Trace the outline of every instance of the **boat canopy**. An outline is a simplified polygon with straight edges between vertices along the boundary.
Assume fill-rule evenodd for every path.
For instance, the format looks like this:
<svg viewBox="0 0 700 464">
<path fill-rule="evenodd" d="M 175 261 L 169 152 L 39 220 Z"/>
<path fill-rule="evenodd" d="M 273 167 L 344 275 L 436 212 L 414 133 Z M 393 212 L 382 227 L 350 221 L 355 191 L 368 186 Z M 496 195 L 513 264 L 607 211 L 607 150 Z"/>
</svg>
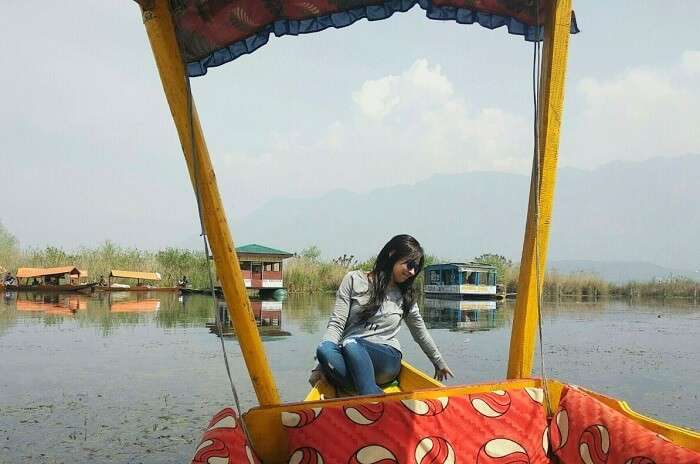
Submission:
<svg viewBox="0 0 700 464">
<path fill-rule="evenodd" d="M 161 276 L 160 273 L 154 272 L 140 272 L 117 270 L 111 270 L 109 277 L 112 278 L 116 277 L 119 278 L 126 278 L 142 280 L 161 280 Z"/>
<path fill-rule="evenodd" d="M 448 263 L 444 264 L 437 264 L 426 266 L 425 269 L 426 271 L 431 270 L 456 269 L 461 272 L 468 271 L 478 272 L 489 271 L 494 271 L 496 270 L 495 266 L 487 264 L 479 263 Z"/>
<path fill-rule="evenodd" d="M 65 267 L 45 268 L 18 268 L 16 278 L 23 278 L 46 277 L 53 276 L 61 276 L 67 274 L 78 276 L 80 276 L 81 272 L 78 268 L 71 266 L 63 266 Z"/>
<path fill-rule="evenodd" d="M 490 29 L 505 26 L 510 34 L 520 35 L 530 41 L 542 39 L 543 25 L 547 16 L 547 2 L 542 1 L 538 15 L 533 0 L 282 0 L 170 0 L 179 47 L 190 77 L 205 75 L 208 68 L 221 65 L 256 50 L 267 43 L 272 32 L 278 37 L 286 35 L 296 35 L 320 31 L 330 27 L 339 28 L 348 26 L 363 18 L 373 21 L 388 18 L 397 12 L 406 12 L 417 4 L 425 11 L 428 18 L 438 20 L 451 20 L 461 24 L 477 24 Z M 155 5 L 155 0 L 136 0 L 141 6 L 146 17 Z M 571 34 L 579 31 L 572 11 Z"/>
</svg>

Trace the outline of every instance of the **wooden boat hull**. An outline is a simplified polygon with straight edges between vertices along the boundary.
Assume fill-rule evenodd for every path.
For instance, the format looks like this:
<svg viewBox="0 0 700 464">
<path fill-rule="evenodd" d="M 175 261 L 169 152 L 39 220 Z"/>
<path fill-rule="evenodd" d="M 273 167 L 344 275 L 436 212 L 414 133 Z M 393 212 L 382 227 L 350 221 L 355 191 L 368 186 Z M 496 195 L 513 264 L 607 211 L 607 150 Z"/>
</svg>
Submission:
<svg viewBox="0 0 700 464">
<path fill-rule="evenodd" d="M 183 295 L 188 294 L 194 294 L 211 295 L 211 289 L 204 289 L 184 288 L 180 288 L 178 289 Z M 223 292 L 219 287 L 215 288 L 215 295 L 221 297 L 219 296 L 223 296 Z"/>
<path fill-rule="evenodd" d="M 88 284 L 72 285 L 0 285 L 0 290 L 9 291 L 38 292 L 50 293 L 57 292 L 91 292 L 96 288 L 96 283 L 86 283 Z"/>
<path fill-rule="evenodd" d="M 177 287 L 119 287 L 97 286 L 96 290 L 107 292 L 175 292 L 181 289 Z"/>
</svg>

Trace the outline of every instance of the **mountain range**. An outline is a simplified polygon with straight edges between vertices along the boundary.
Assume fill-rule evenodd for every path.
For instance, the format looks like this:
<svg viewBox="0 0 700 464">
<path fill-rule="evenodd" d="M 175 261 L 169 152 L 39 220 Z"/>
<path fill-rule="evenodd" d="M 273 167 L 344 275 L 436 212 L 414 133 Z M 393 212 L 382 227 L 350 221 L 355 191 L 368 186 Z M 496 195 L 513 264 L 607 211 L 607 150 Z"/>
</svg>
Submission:
<svg viewBox="0 0 700 464">
<path fill-rule="evenodd" d="M 409 233 L 419 238 L 427 253 L 451 260 L 467 260 L 484 253 L 497 253 L 519 262 L 527 208 L 529 176 L 497 172 L 468 172 L 434 176 L 412 185 L 398 185 L 360 193 L 339 189 L 315 198 L 281 198 L 270 201 L 246 217 L 231 222 L 237 244 L 257 243 L 295 252 L 316 244 L 327 258 L 350 253 L 363 259 L 375 254 L 390 237 L 399 233 Z M 660 157 L 637 162 L 617 161 L 589 170 L 559 168 L 550 240 L 549 261 L 602 270 L 605 265 L 591 263 L 617 263 L 617 271 L 608 265 L 606 273 L 629 275 L 647 265 L 647 271 L 640 274 L 652 278 L 660 273 L 696 275 L 700 265 L 700 204 L 700 154 L 676 157 Z"/>
</svg>

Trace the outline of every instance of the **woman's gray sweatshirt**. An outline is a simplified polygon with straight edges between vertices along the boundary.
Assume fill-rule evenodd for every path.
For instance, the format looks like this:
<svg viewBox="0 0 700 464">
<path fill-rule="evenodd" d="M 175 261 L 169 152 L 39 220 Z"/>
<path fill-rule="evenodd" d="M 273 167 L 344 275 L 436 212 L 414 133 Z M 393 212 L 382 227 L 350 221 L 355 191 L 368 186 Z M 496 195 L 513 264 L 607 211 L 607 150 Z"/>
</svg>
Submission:
<svg viewBox="0 0 700 464">
<path fill-rule="evenodd" d="M 361 320 L 360 314 L 363 308 L 368 302 L 371 294 L 367 274 L 363 271 L 352 271 L 345 275 L 337 292 L 335 306 L 322 341 L 329 341 L 339 344 L 349 338 L 362 338 L 370 342 L 391 346 L 400 351 L 400 344 L 396 336 L 399 330 L 403 312 L 401 307 L 402 301 L 400 290 L 395 287 L 387 289 L 387 293 L 384 301 L 376 313 L 366 321 Z M 408 326 L 414 340 L 418 343 L 422 350 L 437 368 L 443 368 L 447 366 L 427 329 L 419 311 L 418 305 L 414 304 L 403 318 Z"/>
</svg>

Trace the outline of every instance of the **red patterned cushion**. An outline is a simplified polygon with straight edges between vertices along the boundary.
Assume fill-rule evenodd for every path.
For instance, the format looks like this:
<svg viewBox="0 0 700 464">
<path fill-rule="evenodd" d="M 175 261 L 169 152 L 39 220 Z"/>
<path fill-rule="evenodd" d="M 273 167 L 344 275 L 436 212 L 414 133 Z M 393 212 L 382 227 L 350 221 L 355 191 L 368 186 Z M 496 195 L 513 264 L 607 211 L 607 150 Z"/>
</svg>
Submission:
<svg viewBox="0 0 700 464">
<path fill-rule="evenodd" d="M 462 396 L 456 396 L 425 400 L 393 400 L 352 406 L 319 408 L 283 413 L 282 421 L 287 430 L 290 449 L 290 464 L 310 463 L 389 464 L 393 463 L 442 464 L 459 462 L 483 464 L 536 464 L 549 462 L 546 456 L 547 440 L 545 436 L 546 419 L 542 401 L 542 389 L 498 391 Z"/>
<path fill-rule="evenodd" d="M 700 464 L 700 454 L 674 444 L 585 393 L 573 387 L 568 387 L 563 391 L 558 410 L 551 422 L 551 434 L 552 446 L 556 454 L 564 464 L 574 463 L 595 464 Z"/>
<path fill-rule="evenodd" d="M 247 441 L 239 420 L 232 408 L 226 408 L 213 417 L 205 432 L 192 460 L 192 464 L 235 464 L 259 464 L 260 462 Z"/>
</svg>

